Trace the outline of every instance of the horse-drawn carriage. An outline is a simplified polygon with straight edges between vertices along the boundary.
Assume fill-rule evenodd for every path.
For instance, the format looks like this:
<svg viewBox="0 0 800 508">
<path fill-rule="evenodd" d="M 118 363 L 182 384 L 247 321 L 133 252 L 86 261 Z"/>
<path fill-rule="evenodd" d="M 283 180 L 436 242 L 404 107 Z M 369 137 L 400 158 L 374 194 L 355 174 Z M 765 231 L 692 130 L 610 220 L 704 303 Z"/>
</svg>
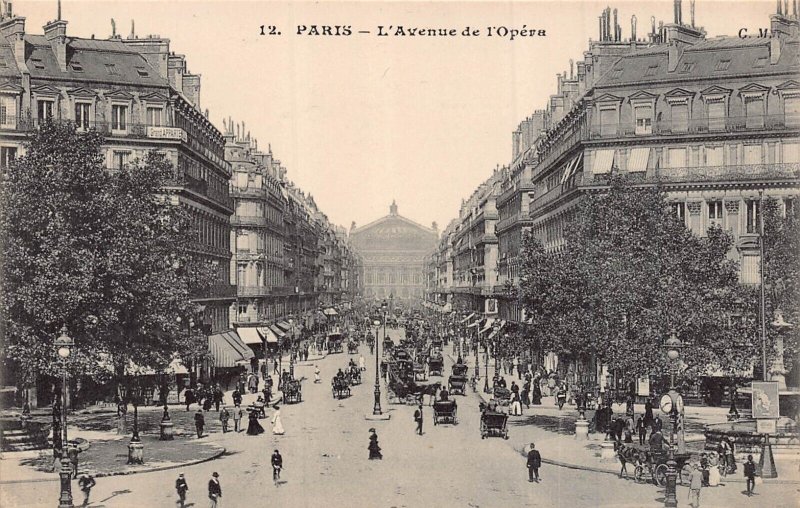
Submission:
<svg viewBox="0 0 800 508">
<path fill-rule="evenodd" d="M 343 377 L 337 376 L 332 379 L 332 394 L 334 399 L 341 399 L 349 397 L 351 395 L 349 382 Z"/>
<path fill-rule="evenodd" d="M 362 382 L 361 372 L 359 367 L 353 365 L 349 367 L 350 385 L 360 385 Z"/>
<path fill-rule="evenodd" d="M 431 349 L 435 351 L 437 350 L 440 351 L 443 349 L 443 340 L 439 337 L 437 337 L 432 339 L 431 344 Z"/>
<path fill-rule="evenodd" d="M 466 364 L 462 363 L 457 363 L 452 366 L 452 373 L 448 380 L 448 391 L 452 394 L 466 395 L 466 387 L 468 382 L 467 373 L 468 368 Z"/>
<path fill-rule="evenodd" d="M 622 444 L 618 452 L 619 461 L 634 463 L 634 478 L 637 483 L 650 482 L 662 487 L 666 486 L 668 455 L 667 451 L 653 452 L 646 448 L 628 444 Z M 691 453 L 673 453 L 678 473 L 678 482 L 683 485 L 688 485 L 690 481 L 691 469 L 689 464 Z"/>
<path fill-rule="evenodd" d="M 426 381 L 428 378 L 428 373 L 425 364 L 420 362 L 413 362 L 413 371 L 414 381 L 420 380 L 421 381 Z"/>
<path fill-rule="evenodd" d="M 493 396 L 489 401 L 497 405 L 497 412 L 503 412 L 507 414 L 509 410 L 510 403 L 511 397 L 511 391 L 506 388 L 498 386 L 494 386 Z"/>
<path fill-rule="evenodd" d="M 440 423 L 448 423 L 457 424 L 457 406 L 455 400 L 439 400 L 434 402 L 433 407 L 434 416 L 433 419 L 434 425 L 438 425 Z"/>
<path fill-rule="evenodd" d="M 294 379 L 289 379 L 282 384 L 282 400 L 284 404 L 295 403 L 302 402 L 302 389 L 300 380 Z"/>
<path fill-rule="evenodd" d="M 328 350 L 328 354 L 339 353 L 343 353 L 342 339 L 341 333 L 332 333 L 327 336 Z"/>
<path fill-rule="evenodd" d="M 348 342 L 348 354 L 354 354 L 358 353 L 358 342 L 354 340 L 351 338 Z"/>
<path fill-rule="evenodd" d="M 481 412 L 480 429 L 482 440 L 488 436 L 497 436 L 508 440 L 508 432 L 507 425 L 508 415 L 489 408 L 482 403 L 481 404 Z"/>
<path fill-rule="evenodd" d="M 444 368 L 444 362 L 443 358 L 441 354 L 433 354 L 428 360 L 428 369 L 429 375 L 434 376 L 442 376 Z"/>
<path fill-rule="evenodd" d="M 395 346 L 393 340 L 389 337 L 388 336 L 384 338 L 382 346 L 383 348 L 384 355 L 392 354 L 395 349 Z"/>
</svg>

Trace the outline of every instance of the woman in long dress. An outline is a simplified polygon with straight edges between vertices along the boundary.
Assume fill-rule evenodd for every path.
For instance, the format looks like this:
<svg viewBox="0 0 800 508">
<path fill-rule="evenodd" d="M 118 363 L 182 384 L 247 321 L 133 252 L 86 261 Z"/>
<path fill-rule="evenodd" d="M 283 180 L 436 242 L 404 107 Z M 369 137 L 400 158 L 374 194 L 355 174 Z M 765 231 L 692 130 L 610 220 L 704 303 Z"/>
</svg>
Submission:
<svg viewBox="0 0 800 508">
<path fill-rule="evenodd" d="M 249 415 L 249 419 L 247 431 L 247 435 L 258 435 L 266 431 L 260 424 L 258 420 L 258 410 L 254 409 L 248 409 Z"/>
<path fill-rule="evenodd" d="M 279 407 L 276 405 L 272 407 L 276 410 L 275 411 L 272 421 L 273 428 L 272 431 L 274 435 L 283 435 L 285 431 L 284 430 L 281 419 Z"/>
</svg>

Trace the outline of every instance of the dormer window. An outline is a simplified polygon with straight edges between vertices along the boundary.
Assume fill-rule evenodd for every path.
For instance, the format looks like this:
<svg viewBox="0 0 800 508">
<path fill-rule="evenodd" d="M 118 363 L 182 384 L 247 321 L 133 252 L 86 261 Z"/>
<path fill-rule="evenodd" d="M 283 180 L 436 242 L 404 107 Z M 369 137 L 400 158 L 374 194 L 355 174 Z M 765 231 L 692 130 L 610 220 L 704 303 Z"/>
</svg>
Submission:
<svg viewBox="0 0 800 508">
<path fill-rule="evenodd" d="M 127 117 L 128 105 L 112 105 L 112 118 L 111 127 L 112 133 L 123 133 L 127 131 Z"/>
<path fill-rule="evenodd" d="M 149 72 L 143 67 L 136 67 L 136 70 L 139 76 L 142 77 L 147 77 L 149 76 Z"/>
<path fill-rule="evenodd" d="M 109 64 L 105 64 L 105 66 L 106 70 L 109 75 L 119 75 L 119 73 L 116 67 L 116 64 L 110 63 Z"/>
<path fill-rule="evenodd" d="M 73 60 L 71 63 L 71 69 L 76 72 L 82 72 L 85 70 L 84 69 L 82 65 L 79 61 Z"/>
<path fill-rule="evenodd" d="M 714 70 L 717 71 L 727 71 L 730 66 L 731 60 L 729 59 L 722 59 L 718 61 L 717 62 Z"/>
<path fill-rule="evenodd" d="M 647 68 L 644 74 L 644 76 L 651 76 L 655 75 L 658 68 L 658 67 L 657 63 L 656 65 L 652 65 Z"/>
<path fill-rule="evenodd" d="M 761 68 L 766 66 L 768 59 L 768 57 L 758 57 L 754 60 L 753 67 L 756 68 Z"/>
<path fill-rule="evenodd" d="M 684 62 L 679 72 L 682 73 L 689 73 L 693 71 L 697 63 L 693 62 Z"/>
<path fill-rule="evenodd" d="M 744 97 L 746 118 L 746 128 L 751 129 L 764 128 L 764 98 L 763 94 L 758 96 Z"/>
<path fill-rule="evenodd" d="M 653 114 L 653 109 L 651 104 L 643 104 L 634 106 L 635 128 L 635 135 L 647 135 L 652 134 Z"/>
<path fill-rule="evenodd" d="M 45 66 L 42 60 L 37 58 L 32 58 L 31 61 L 35 69 L 43 69 L 46 67 Z"/>
</svg>

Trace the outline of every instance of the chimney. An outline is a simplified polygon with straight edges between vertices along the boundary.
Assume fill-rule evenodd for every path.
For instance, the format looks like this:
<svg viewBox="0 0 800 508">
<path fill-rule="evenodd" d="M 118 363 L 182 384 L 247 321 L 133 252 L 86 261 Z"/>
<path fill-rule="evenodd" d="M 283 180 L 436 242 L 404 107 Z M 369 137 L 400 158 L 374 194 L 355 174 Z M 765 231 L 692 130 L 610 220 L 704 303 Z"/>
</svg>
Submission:
<svg viewBox="0 0 800 508">
<path fill-rule="evenodd" d="M 606 28 L 606 41 L 610 41 L 611 39 L 611 11 L 610 7 L 607 7 L 606 10 L 605 26 Z"/>
<path fill-rule="evenodd" d="M 674 23 L 679 25 L 682 24 L 682 15 L 681 11 L 682 9 L 681 4 L 681 0 L 674 0 Z"/>
<path fill-rule="evenodd" d="M 570 71 L 569 75 L 569 79 L 572 80 L 574 79 L 574 63 L 572 59 L 570 59 L 569 62 Z"/>
<path fill-rule="evenodd" d="M 200 99 L 201 79 L 201 75 L 198 75 L 186 73 L 183 77 L 183 93 L 196 108 L 200 111 Z"/>
<path fill-rule="evenodd" d="M 771 37 L 770 40 L 769 50 L 770 56 L 770 64 L 772 65 L 777 64 L 780 58 L 782 41 L 780 37 Z"/>
<path fill-rule="evenodd" d="M 599 17 L 598 15 L 599 29 L 599 39 L 597 40 L 602 41 L 603 39 L 603 17 L 601 14 Z"/>
<path fill-rule="evenodd" d="M 11 45 L 15 60 L 18 67 L 25 73 L 27 73 L 27 67 L 25 63 L 25 17 L 16 16 L 0 23 L 0 35 L 6 38 Z M 9 5 L 9 13 L 12 11 Z"/>
<path fill-rule="evenodd" d="M 66 30 L 67 22 L 63 20 L 56 20 L 47 24 L 43 27 L 46 40 L 50 43 L 52 49 L 61 70 L 63 72 L 67 70 L 66 61 L 66 49 L 67 45 L 66 40 Z"/>
<path fill-rule="evenodd" d="M 617 8 L 614 8 L 613 12 L 614 30 L 614 41 L 618 43 L 620 36 L 620 32 L 618 22 L 618 12 Z"/>
<path fill-rule="evenodd" d="M 169 79 L 168 63 L 170 39 L 163 39 L 156 35 L 150 35 L 146 38 L 142 39 L 125 39 L 121 41 L 134 49 L 145 58 L 152 68 L 157 70 L 160 76 L 165 79 Z"/>
<path fill-rule="evenodd" d="M 694 28 L 695 26 L 695 0 L 690 0 L 690 11 L 691 27 Z"/>
<path fill-rule="evenodd" d="M 678 62 L 679 61 L 683 51 L 682 45 L 681 45 L 676 41 L 671 41 L 668 47 L 668 72 L 673 72 L 676 70 Z"/>
<path fill-rule="evenodd" d="M 433 221 L 431 227 L 434 231 L 438 231 L 438 225 L 436 221 Z"/>
<path fill-rule="evenodd" d="M 186 67 L 185 56 L 173 53 L 168 55 L 167 68 L 168 66 L 168 79 L 171 86 L 183 94 L 183 78 L 186 71 Z"/>
<path fill-rule="evenodd" d="M 634 14 L 631 18 L 631 39 L 629 39 L 633 42 L 637 42 L 637 34 L 636 30 L 637 26 L 637 19 L 635 15 Z"/>
</svg>

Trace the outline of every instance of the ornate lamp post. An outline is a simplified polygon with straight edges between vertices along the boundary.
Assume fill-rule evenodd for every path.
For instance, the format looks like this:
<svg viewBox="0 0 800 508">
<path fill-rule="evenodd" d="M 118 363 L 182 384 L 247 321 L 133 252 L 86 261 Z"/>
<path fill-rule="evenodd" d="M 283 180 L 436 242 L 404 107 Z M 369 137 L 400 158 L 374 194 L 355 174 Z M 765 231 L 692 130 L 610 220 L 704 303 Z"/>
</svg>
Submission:
<svg viewBox="0 0 800 508">
<path fill-rule="evenodd" d="M 379 365 L 380 349 L 379 351 L 380 343 L 378 339 L 381 322 L 377 320 L 373 321 L 375 327 L 375 370 L 376 368 L 374 391 L 374 401 L 373 410 L 371 415 L 366 415 L 366 419 L 371 420 L 389 420 L 390 414 L 383 414 L 380 399 L 381 395 L 380 388 L 380 370 Z M 383 301 L 380 308 L 383 314 L 384 342 L 386 338 L 386 324 L 388 308 L 386 301 Z"/>
<path fill-rule="evenodd" d="M 488 380 L 488 369 L 489 357 L 488 342 L 488 338 L 483 345 L 485 345 L 484 358 L 485 373 L 484 380 L 484 393 L 491 393 L 492 391 L 489 385 Z"/>
<path fill-rule="evenodd" d="M 771 380 L 777 382 L 779 390 L 785 390 L 787 389 L 785 376 L 787 372 L 784 363 L 784 340 L 783 342 L 784 333 L 793 328 L 794 325 L 785 321 L 782 310 L 778 309 L 774 310 L 775 319 L 771 324 L 776 331 L 775 356 L 770 371 Z"/>
<path fill-rule="evenodd" d="M 63 326 L 59 337 L 55 340 L 54 345 L 58 354 L 61 359 L 62 375 L 62 401 L 61 418 L 62 436 L 60 481 L 60 489 L 59 508 L 73 508 L 73 501 L 71 489 L 71 470 L 70 463 L 67 453 L 68 440 L 67 429 L 67 367 L 66 362 L 71 353 L 71 349 L 74 345 L 73 339 L 67 335 L 67 327 Z"/>
<path fill-rule="evenodd" d="M 670 445 L 667 464 L 665 498 L 664 507 L 677 507 L 676 489 L 677 477 L 677 465 L 674 455 L 674 439 L 675 431 L 678 430 L 678 453 L 685 453 L 685 445 L 683 437 L 683 429 L 682 420 L 683 404 L 681 396 L 675 389 L 675 376 L 680 356 L 680 350 L 683 345 L 673 329 L 669 338 L 665 341 L 664 346 L 667 358 L 670 364 L 670 372 L 669 411 L 670 416 L 673 421 L 673 427 L 670 438 Z M 662 409 L 666 407 L 665 397 L 662 397 Z"/>
<path fill-rule="evenodd" d="M 291 328 L 292 334 L 290 353 L 290 378 L 294 378 L 293 374 L 294 370 L 294 358 L 295 336 L 295 328 L 294 319 L 290 318 L 288 321 Z"/>
<path fill-rule="evenodd" d="M 163 401 L 163 413 L 160 425 L 160 435 L 159 439 L 163 441 L 173 440 L 173 425 L 168 410 L 169 377 L 167 374 L 164 374 L 161 390 L 166 392 L 160 395 Z"/>
<path fill-rule="evenodd" d="M 127 387 L 127 393 L 130 397 L 134 407 L 133 433 L 128 446 L 128 464 L 143 464 L 143 445 L 140 438 L 138 430 L 138 407 L 143 390 L 137 379 L 132 385 Z M 126 395 L 123 392 L 123 397 Z"/>
</svg>

